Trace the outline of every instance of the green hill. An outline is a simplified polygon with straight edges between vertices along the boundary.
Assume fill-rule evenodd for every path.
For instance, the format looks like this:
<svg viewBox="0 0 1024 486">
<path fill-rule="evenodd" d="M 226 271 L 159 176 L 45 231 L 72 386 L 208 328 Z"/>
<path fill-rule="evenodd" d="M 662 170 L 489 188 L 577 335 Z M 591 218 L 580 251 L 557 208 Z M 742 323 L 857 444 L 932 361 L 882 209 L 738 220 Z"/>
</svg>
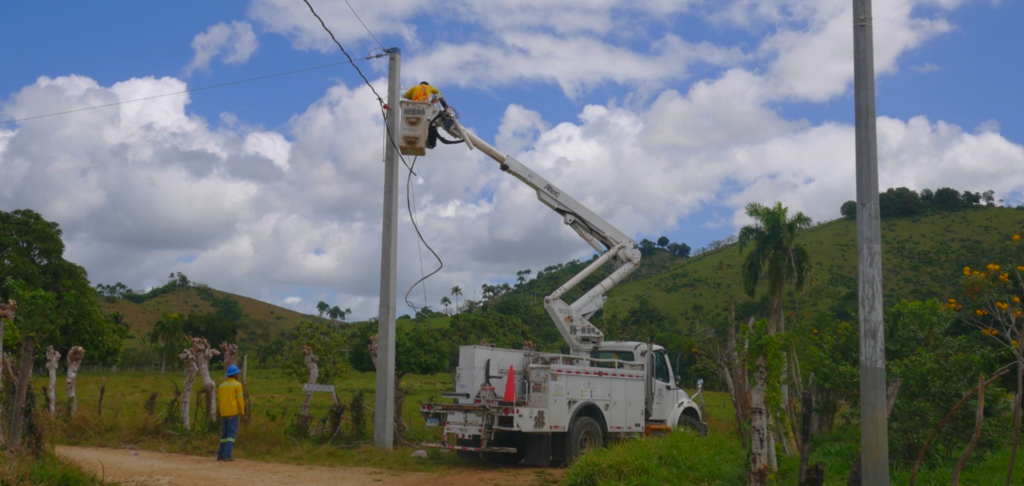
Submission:
<svg viewBox="0 0 1024 486">
<path fill-rule="evenodd" d="M 956 212 L 938 212 L 916 218 L 887 218 L 882 221 L 883 247 L 884 294 L 887 306 L 901 299 L 921 300 L 953 296 L 962 266 L 982 267 L 989 262 L 1004 260 L 1011 236 L 1024 230 L 1024 210 L 995 207 L 976 207 Z M 635 274 L 611 291 L 603 312 L 605 316 L 624 316 L 643 299 L 687 328 L 690 321 L 725 318 L 730 297 L 741 307 L 755 308 L 763 303 L 764 291 L 760 287 L 755 300 L 743 294 L 739 269 L 744 255 L 734 243 L 691 258 L 677 258 L 660 249 L 644 257 L 643 264 Z M 813 263 L 812 281 L 804 293 L 787 292 L 786 311 L 803 313 L 809 310 L 830 310 L 840 317 L 852 316 L 856 309 L 856 222 L 841 218 L 802 232 L 798 241 L 808 249 Z M 139 303 L 124 299 L 101 299 L 104 312 L 121 312 L 135 337 L 145 336 L 162 313 L 214 312 L 210 302 L 203 299 L 195 287 L 175 289 Z M 553 265 L 526 283 L 515 287 L 504 297 L 496 297 L 481 306 L 485 309 L 502 310 L 496 302 L 509 297 L 526 298 L 534 309 L 540 312 L 542 298 L 584 268 L 588 262 L 573 261 L 562 265 Z M 234 298 L 250 320 L 267 324 L 273 333 L 290 328 L 303 314 L 251 298 L 212 289 L 216 296 Z M 608 273 L 609 267 L 595 273 L 570 292 L 567 299 L 571 300 L 594 285 Z M 447 328 L 450 318 L 439 315 L 429 319 L 428 327 L 438 329 Z M 400 319 L 399 326 L 405 328 L 416 325 L 412 319 Z"/>
<path fill-rule="evenodd" d="M 1006 261 L 1012 235 L 1024 231 L 1024 210 L 990 207 L 977 207 L 955 212 L 939 212 L 916 218 L 887 218 L 882 221 L 883 253 L 883 289 L 886 306 L 903 299 L 945 298 L 953 294 L 963 266 L 980 267 L 994 261 Z M 740 267 L 744 256 L 735 243 L 693 258 L 679 260 L 667 271 L 625 283 L 612 291 L 604 310 L 605 314 L 624 314 L 643 298 L 668 315 L 678 317 L 681 322 L 726 316 L 730 297 L 739 305 L 752 302 L 742 290 Z M 857 257 L 855 221 L 842 219 L 819 225 L 800 234 L 798 241 L 808 249 L 813 265 L 812 281 L 804 293 L 796 294 L 790 289 L 787 293 L 786 309 L 790 312 L 803 312 L 810 309 L 830 309 L 840 316 L 856 311 Z M 766 291 L 759 287 L 756 298 L 760 300 Z"/>
<path fill-rule="evenodd" d="M 179 287 L 138 303 L 127 299 L 101 298 L 100 302 L 104 313 L 120 312 L 129 327 L 129 333 L 140 340 L 152 330 L 154 324 L 164 312 L 176 313 L 183 316 L 193 312 L 202 313 L 216 312 L 209 300 L 202 298 L 197 287 Z M 289 328 L 306 315 L 255 299 L 218 290 L 210 289 L 217 298 L 230 298 L 237 301 L 244 315 L 251 321 L 266 323 L 270 331 L 275 334 Z"/>
</svg>

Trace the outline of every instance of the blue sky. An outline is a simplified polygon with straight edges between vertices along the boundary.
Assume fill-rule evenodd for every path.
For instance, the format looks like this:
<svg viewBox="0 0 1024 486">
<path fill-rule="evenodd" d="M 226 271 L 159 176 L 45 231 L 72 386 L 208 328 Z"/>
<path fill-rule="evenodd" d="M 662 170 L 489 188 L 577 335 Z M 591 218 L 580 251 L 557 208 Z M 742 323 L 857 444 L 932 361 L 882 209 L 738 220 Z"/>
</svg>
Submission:
<svg viewBox="0 0 1024 486">
<path fill-rule="evenodd" d="M 508 2 L 499 11 L 483 0 L 462 0 L 428 7 L 408 0 L 351 1 L 381 43 L 402 48 L 404 86 L 429 78 L 461 112 L 463 123 L 545 175 L 637 238 L 665 235 L 696 248 L 736 232 L 745 202 L 780 200 L 818 220 L 835 218 L 842 200 L 852 198 L 852 108 L 847 0 L 589 2 L 524 0 Z M 375 238 L 379 238 L 380 123 L 373 98 L 351 66 L 340 66 L 93 112 L 0 127 L 0 174 L 18 186 L 0 193 L 0 210 L 30 207 L 65 226 L 71 255 L 99 282 L 121 280 L 137 289 L 158 283 L 169 271 L 182 271 L 197 281 L 308 311 L 321 299 L 351 307 L 359 318 L 375 314 Z M 0 20 L 0 42 L 6 47 L 0 86 L 0 119 L 10 119 L 204 86 L 340 61 L 341 55 L 300 0 L 254 0 L 247 2 L 135 2 L 112 4 L 41 2 L 5 4 Z M 1018 52 L 1023 38 L 1011 23 L 1024 16 L 1021 0 L 902 0 L 875 3 L 879 127 L 882 186 L 988 188 L 1013 201 L 1022 198 L 1024 62 Z M 434 302 L 454 283 L 466 288 L 511 279 L 516 271 L 586 255 L 586 247 L 523 189 L 497 172 L 492 163 L 460 148 L 444 147 L 423 160 L 415 189 L 421 221 L 448 265 L 428 288 Z M 313 3 L 353 57 L 364 57 L 377 47 L 343 3 L 318 1 Z M 419 277 L 419 255 L 408 223 L 403 221 L 403 284 Z M 386 58 L 358 62 L 380 91 L 385 86 Z"/>
</svg>

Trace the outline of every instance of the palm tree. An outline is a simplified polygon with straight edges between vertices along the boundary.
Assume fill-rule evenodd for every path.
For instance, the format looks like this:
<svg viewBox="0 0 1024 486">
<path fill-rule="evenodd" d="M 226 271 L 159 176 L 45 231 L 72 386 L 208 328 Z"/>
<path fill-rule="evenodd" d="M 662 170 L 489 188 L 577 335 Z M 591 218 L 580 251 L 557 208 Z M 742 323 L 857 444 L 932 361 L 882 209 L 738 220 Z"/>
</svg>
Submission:
<svg viewBox="0 0 1024 486">
<path fill-rule="evenodd" d="M 344 311 L 341 310 L 339 306 L 333 306 L 328 310 L 327 315 L 332 320 L 344 319 Z"/>
<path fill-rule="evenodd" d="M 161 373 L 164 374 L 166 363 L 166 355 L 168 350 L 177 351 L 173 349 L 175 344 L 179 344 L 184 340 L 184 336 L 181 317 L 177 314 L 164 312 L 159 320 L 154 323 L 154 327 L 149 336 L 151 344 L 156 345 L 161 349 Z"/>
<path fill-rule="evenodd" d="M 451 304 L 451 298 L 450 300 L 448 296 L 443 296 L 440 300 L 440 304 L 444 306 L 446 310 L 446 314 L 447 314 L 449 313 L 448 309 Z"/>
<path fill-rule="evenodd" d="M 459 309 L 459 297 L 462 296 L 462 289 L 457 285 L 452 287 L 451 291 L 451 295 L 455 297 L 455 312 L 458 313 Z"/>
<path fill-rule="evenodd" d="M 771 309 L 767 333 L 773 334 L 777 331 L 785 332 L 783 301 L 783 290 L 788 283 L 793 283 L 797 290 L 802 290 L 810 275 L 811 267 L 807 250 L 796 242 L 798 231 L 810 227 L 812 223 L 810 218 L 799 212 L 789 218 L 788 209 L 778 203 L 769 208 L 758 203 L 750 203 L 745 208 L 746 214 L 755 220 L 754 224 L 743 227 L 740 231 L 738 240 L 741 253 L 747 245 L 753 246 L 743 261 L 742 274 L 744 290 L 752 298 L 755 294 L 757 285 L 762 280 L 766 280 Z M 753 440 L 751 454 L 761 458 L 766 457 L 766 451 L 758 445 L 763 441 L 758 440 L 770 433 L 768 426 L 774 419 L 765 406 L 767 382 L 767 357 L 762 353 L 756 360 L 757 368 L 751 393 L 751 425 Z M 789 423 L 795 423 L 795 416 L 789 402 L 788 386 L 783 382 L 780 388 L 783 412 L 789 416 Z M 793 435 L 787 424 L 778 430 L 783 434 L 782 440 L 788 440 L 793 448 Z M 782 375 L 788 375 L 788 357 L 784 357 Z"/>
<path fill-rule="evenodd" d="M 329 313 L 330 309 L 330 305 L 323 301 L 319 301 L 316 307 L 318 311 L 319 317 L 322 322 L 324 315 Z"/>
<path fill-rule="evenodd" d="M 811 267 L 807 250 L 796 242 L 797 231 L 810 227 L 813 221 L 802 213 L 798 212 L 790 218 L 786 207 L 779 203 L 772 207 L 764 206 L 758 203 L 751 203 L 746 206 L 746 214 L 755 220 L 754 224 L 743 227 L 740 231 L 738 240 L 740 252 L 748 245 L 752 246 L 751 252 L 744 259 L 742 270 L 744 290 L 750 297 L 754 297 L 758 283 L 763 280 L 767 281 L 768 291 L 771 307 L 769 332 L 785 331 L 783 311 L 783 289 L 789 283 L 793 283 L 797 291 L 802 290 L 810 275 Z"/>
<path fill-rule="evenodd" d="M 526 269 L 522 271 L 527 278 L 527 281 L 529 281 L 532 273 L 532 270 L 530 269 Z"/>
</svg>

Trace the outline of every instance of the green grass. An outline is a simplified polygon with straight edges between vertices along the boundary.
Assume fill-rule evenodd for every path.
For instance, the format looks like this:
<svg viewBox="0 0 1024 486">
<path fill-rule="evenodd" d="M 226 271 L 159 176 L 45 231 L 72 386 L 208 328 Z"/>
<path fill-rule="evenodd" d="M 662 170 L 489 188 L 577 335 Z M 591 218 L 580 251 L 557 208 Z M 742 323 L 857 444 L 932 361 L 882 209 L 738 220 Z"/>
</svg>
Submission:
<svg viewBox="0 0 1024 486">
<path fill-rule="evenodd" d="M 0 485 L 5 486 L 21 485 L 26 486 L 93 486 L 110 485 L 114 483 L 103 481 L 78 467 L 56 456 L 51 451 L 46 451 L 42 456 L 37 458 L 27 457 L 23 455 L 0 454 Z"/>
<path fill-rule="evenodd" d="M 684 431 L 653 439 L 637 439 L 616 443 L 587 455 L 568 469 L 562 483 L 573 486 L 594 485 L 657 485 L 662 484 L 743 485 L 747 467 L 745 445 L 739 444 L 730 399 L 724 393 L 705 392 L 709 436 L 701 438 Z M 190 432 L 164 425 L 162 418 L 176 382 L 181 383 L 180 373 L 124 372 L 105 374 L 107 390 L 103 417 L 99 417 L 96 410 L 101 373 L 82 373 L 78 379 L 79 414 L 68 422 L 57 420 L 45 424 L 49 443 L 109 447 L 132 447 L 213 457 L 218 443 L 218 432 L 201 426 Z M 484 462 L 456 460 L 455 455 L 429 449 L 427 460 L 411 458 L 411 453 L 419 447 L 403 446 L 384 453 L 370 445 L 370 434 L 357 439 L 345 433 L 332 442 L 295 438 L 284 431 L 298 412 L 303 397 L 300 384 L 277 370 L 250 370 L 249 386 L 254 408 L 253 423 L 240 429 L 236 457 L 267 461 L 338 466 L 369 466 L 391 470 L 420 471 L 447 474 L 493 467 Z M 826 463 L 826 485 L 843 485 L 858 452 L 859 432 L 853 423 L 815 440 L 810 461 Z M 412 443 L 440 438 L 437 429 L 427 429 L 418 412 L 418 403 L 449 389 L 450 374 L 407 376 L 402 383 L 410 390 L 403 410 Z M 19 465 L 17 476 L 39 478 L 24 484 L 100 484 L 90 477 L 51 458 L 34 466 Z M 962 484 L 1001 484 L 1008 460 L 1007 446 L 989 453 L 977 453 L 964 472 Z M 342 401 L 347 403 L 357 389 L 366 392 L 366 404 L 372 408 L 375 374 L 351 372 L 335 382 Z M 949 484 L 952 468 L 951 463 L 919 472 L 918 484 L 925 486 Z M 781 457 L 776 484 L 796 484 L 798 457 Z M 330 400 L 327 394 L 315 394 L 310 411 L 316 419 L 325 417 Z M 156 417 L 147 416 L 142 404 L 154 390 L 160 394 Z M 910 465 L 896 464 L 892 470 L 893 484 L 906 484 Z M 552 484 L 550 474 L 537 474 L 537 483 Z M 55 482 L 49 479 L 62 474 L 78 479 Z M 36 389 L 46 383 L 40 376 L 34 383 Z M 372 417 L 368 416 L 367 433 L 372 433 Z"/>
<path fill-rule="evenodd" d="M 688 431 L 677 432 L 663 437 L 613 444 L 600 451 L 589 453 L 569 467 L 563 481 L 566 486 L 627 486 L 674 484 L 713 485 L 744 485 L 748 462 L 746 451 L 748 446 L 739 442 L 731 402 L 725 393 L 709 393 L 706 398 L 709 433 L 707 437 L 699 437 Z M 826 466 L 825 485 L 846 486 L 850 470 L 859 452 L 859 430 L 856 424 L 848 424 L 829 434 L 814 438 L 809 463 L 824 462 Z M 987 453 L 975 452 L 962 473 L 961 485 L 988 485 L 1003 484 L 1009 459 L 1009 446 Z M 923 486 L 949 485 L 951 481 L 954 459 L 948 463 L 920 470 L 915 484 Z M 779 472 L 774 476 L 774 485 L 797 485 L 799 456 L 786 457 L 779 453 Z M 907 484 L 913 464 L 897 464 L 891 467 L 892 484 Z M 1018 464 L 1015 477 L 1024 482 L 1024 472 Z"/>
<path fill-rule="evenodd" d="M 192 432 L 166 426 L 163 420 L 176 383 L 181 387 L 181 372 L 162 374 L 158 372 L 119 372 L 115 373 L 81 373 L 77 385 L 79 412 L 71 421 L 56 420 L 46 424 L 48 441 L 57 444 L 108 447 L 132 446 L 151 450 L 213 456 L 219 443 L 219 431 L 204 427 L 193 427 Z M 390 452 L 381 452 L 372 446 L 372 411 L 367 411 L 366 436 L 354 437 L 345 430 L 332 441 L 300 439 L 286 433 L 286 428 L 294 422 L 304 397 L 300 383 L 286 376 L 279 370 L 249 370 L 248 385 L 253 404 L 252 424 L 240 428 L 236 456 L 249 459 L 306 464 L 321 464 L 345 466 L 366 466 L 415 471 L 441 471 L 463 468 L 477 469 L 491 467 L 485 463 L 458 461 L 454 455 L 431 449 L 427 460 L 412 458 L 411 454 L 418 446 L 403 445 Z M 403 386 L 409 390 L 403 410 L 404 420 L 410 430 L 408 441 L 416 445 L 425 440 L 438 442 L 441 434 L 437 428 L 427 429 L 418 411 L 418 403 L 450 390 L 450 374 L 408 375 L 403 380 Z M 340 398 L 347 406 L 356 390 L 364 390 L 366 406 L 372 408 L 374 404 L 375 374 L 350 371 L 334 383 Z M 313 398 L 311 409 L 315 427 L 326 416 L 331 400 L 328 393 L 316 393 Z M 99 383 L 102 376 L 106 376 L 106 395 L 102 418 L 97 413 Z M 148 416 L 143 404 L 153 391 L 159 394 L 155 416 Z M 33 385 L 38 389 L 47 382 L 39 376 Z M 57 400 L 63 400 L 62 376 Z M 192 396 L 193 417 L 199 400 Z M 202 387 L 198 377 L 193 392 Z M 221 378 L 216 371 L 214 378 L 218 383 Z"/>
</svg>

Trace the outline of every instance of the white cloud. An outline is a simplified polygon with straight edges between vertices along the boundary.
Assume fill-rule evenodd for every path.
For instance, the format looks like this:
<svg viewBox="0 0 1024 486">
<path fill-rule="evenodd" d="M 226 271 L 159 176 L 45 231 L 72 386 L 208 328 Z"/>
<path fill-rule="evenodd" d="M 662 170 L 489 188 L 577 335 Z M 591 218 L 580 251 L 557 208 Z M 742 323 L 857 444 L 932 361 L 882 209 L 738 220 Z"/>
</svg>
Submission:
<svg viewBox="0 0 1024 486">
<path fill-rule="evenodd" d="M 190 76 L 197 70 L 208 71 L 214 58 L 222 55 L 222 62 L 235 65 L 246 63 L 258 48 L 257 38 L 250 23 L 243 21 L 233 21 L 229 24 L 222 22 L 209 26 L 206 30 L 196 35 L 193 39 L 191 45 L 195 53 L 194 57 L 184 69 L 185 76 Z"/>
<path fill-rule="evenodd" d="M 337 53 L 337 47 L 304 2 L 288 0 L 252 0 L 246 15 L 267 31 L 286 36 L 295 48 L 306 50 L 312 49 L 327 53 Z M 416 28 L 407 21 L 428 11 L 435 16 L 439 5 L 410 0 L 378 0 L 361 2 L 353 0 L 352 5 L 366 24 L 378 38 L 391 34 L 399 35 L 407 42 L 413 41 Z M 317 13 L 342 45 L 348 48 L 350 43 L 360 40 L 369 40 L 369 35 L 344 2 L 311 1 Z"/>
<path fill-rule="evenodd" d="M 626 232 L 642 237 L 659 237 L 711 203 L 725 209 L 706 225 L 744 224 L 741 208 L 748 202 L 778 200 L 819 220 L 837 217 L 840 204 L 854 195 L 852 126 L 787 118 L 777 106 L 788 101 L 824 101 L 843 95 L 851 80 L 851 15 L 847 2 L 799 0 L 737 1 L 712 14 L 720 25 L 767 32 L 754 50 L 690 42 L 672 34 L 619 38 L 622 22 L 650 19 L 663 22 L 691 8 L 693 2 L 627 3 L 615 0 L 512 3 L 504 9 L 486 9 L 480 0 L 460 0 L 454 4 L 430 5 L 439 20 L 494 26 L 497 35 L 476 35 L 465 43 L 441 42 L 406 60 L 405 74 L 444 85 L 502 86 L 532 81 L 555 84 L 572 98 L 606 82 L 634 87 L 626 102 L 578 106 L 576 119 L 548 120 L 529 98 L 508 99 L 494 142 Z M 96 282 L 125 281 L 140 289 L 157 284 L 168 271 L 181 271 L 197 281 L 309 312 L 318 299 L 353 309 L 358 319 L 377 314 L 382 163 L 380 139 L 382 128 L 378 106 L 367 87 L 334 86 L 278 130 L 264 129 L 226 112 L 217 127 L 187 110 L 189 96 L 171 97 L 27 122 L 0 135 L 0 208 L 32 207 L 64 227 L 70 258 L 85 265 Z M 444 271 L 427 281 L 429 306 L 458 284 L 469 299 L 481 283 L 503 280 L 516 271 L 588 255 L 589 250 L 535 194 L 480 153 L 459 145 L 439 147 L 417 165 L 415 203 L 422 233 L 445 261 Z M 1024 148 L 1000 135 L 998 121 L 985 122 L 970 133 L 952 124 L 918 117 L 906 120 L 878 119 L 881 185 L 986 190 L 1018 199 L 1024 190 Z M 187 84 L 175 78 L 134 78 L 108 87 L 82 76 L 42 77 L 11 96 L 2 107 L 5 117 L 17 118 L 185 90 Z M 962 2 L 940 0 L 921 10 L 922 1 L 898 0 L 876 4 L 876 66 L 880 73 L 896 73 L 899 55 L 954 27 L 940 16 Z M 261 28 L 287 36 L 296 47 L 331 52 L 336 49 L 302 2 L 255 0 L 248 14 Z M 417 38 L 413 21 L 429 4 L 401 0 L 353 4 L 376 34 Z M 196 56 L 188 70 L 205 69 L 219 55 L 227 62 L 243 62 L 256 48 L 232 47 L 236 26 L 221 23 L 196 36 Z M 399 295 L 422 275 L 416 238 L 401 201 Z M 344 43 L 369 41 L 345 4 L 325 3 L 317 9 Z M 710 78 L 682 84 L 701 64 L 725 68 Z M 423 273 L 435 265 L 424 251 Z M 558 17 L 575 13 L 570 22 L 556 26 Z M 648 95 L 654 102 L 627 102 Z M 372 80 L 382 93 L 385 80 Z"/>
<path fill-rule="evenodd" d="M 10 182 L 0 189 L 0 208 L 31 207 L 63 225 L 71 259 L 85 265 L 96 282 L 125 281 L 138 288 L 156 284 L 170 270 L 216 287 L 277 302 L 296 296 L 304 300 L 290 304 L 303 311 L 318 299 L 352 308 L 359 319 L 376 314 L 382 174 L 379 145 L 365 142 L 379 139 L 382 127 L 377 106 L 367 87 L 335 86 L 288 123 L 289 133 L 246 129 L 244 123 L 214 130 L 200 117 L 188 113 L 186 95 L 33 121 L 10 131 L 0 131 L 0 179 Z M 663 91 L 652 106 L 641 110 L 599 105 L 584 106 L 574 122 L 551 123 L 527 106 L 510 105 L 501 120 L 496 144 L 628 233 L 643 237 L 659 236 L 710 203 L 735 210 L 734 224 L 743 223 L 739 210 L 746 202 L 779 200 L 818 219 L 837 217 L 840 203 L 853 197 L 853 129 L 849 125 L 788 120 L 767 107 L 760 77 L 734 69 L 718 79 L 697 83 L 687 92 Z M 456 284 L 462 286 L 468 298 L 481 283 L 500 281 L 517 271 L 588 255 L 590 249 L 536 198 L 536 194 L 479 153 L 460 145 L 437 149 L 417 167 L 420 176 L 414 182 L 420 230 L 445 261 L 445 270 L 427 282 L 429 299 L 437 300 Z M 882 117 L 878 120 L 881 185 L 915 188 L 950 186 L 1009 195 L 1024 192 L 1024 149 L 1001 136 L 994 124 L 975 134 L 946 123 L 917 118 L 904 121 Z M 8 117 L 26 113 L 38 102 L 62 109 L 181 89 L 185 84 L 172 78 L 136 78 L 107 88 L 85 77 L 40 78 L 15 94 L 4 108 Z M 403 294 L 421 274 L 415 235 L 403 208 L 400 229 L 399 294 Z M 425 252 L 424 273 L 435 266 Z M 421 300 L 419 289 L 410 298 Z"/>
<path fill-rule="evenodd" d="M 432 83 L 465 86 L 495 86 L 515 84 L 525 81 L 540 81 L 555 83 L 570 97 L 579 96 L 587 89 L 606 82 L 630 85 L 661 85 L 668 81 L 689 77 L 689 67 L 697 63 L 724 66 L 736 65 L 745 57 L 739 49 L 722 48 L 706 42 L 690 43 L 674 35 L 667 35 L 651 45 L 651 52 L 646 54 L 610 44 L 596 37 L 580 36 L 567 38 L 553 35 L 524 32 L 501 33 L 497 43 L 438 44 L 424 55 L 416 57 L 406 63 L 405 72 L 416 78 L 430 79 Z"/>
</svg>

